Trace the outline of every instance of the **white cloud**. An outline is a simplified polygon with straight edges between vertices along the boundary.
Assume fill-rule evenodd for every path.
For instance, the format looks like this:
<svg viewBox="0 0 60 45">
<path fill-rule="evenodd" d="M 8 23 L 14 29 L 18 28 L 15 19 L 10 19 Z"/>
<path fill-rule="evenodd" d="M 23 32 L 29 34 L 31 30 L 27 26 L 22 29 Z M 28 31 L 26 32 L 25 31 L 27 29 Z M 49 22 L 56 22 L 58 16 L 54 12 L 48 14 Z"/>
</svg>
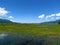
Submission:
<svg viewBox="0 0 60 45">
<path fill-rule="evenodd" d="M 50 17 L 48 16 L 44 17 L 47 19 Z"/>
<path fill-rule="evenodd" d="M 60 13 L 57 13 L 56 16 L 60 16 Z"/>
<path fill-rule="evenodd" d="M 5 8 L 0 7 L 0 16 L 5 16 L 9 13 L 6 9 L 5 11 Z"/>
<path fill-rule="evenodd" d="M 42 18 L 41 19 L 45 17 L 45 14 L 41 14 L 43 15 L 38 16 L 38 18 Z"/>
<path fill-rule="evenodd" d="M 52 17 L 57 16 L 55 14 L 51 14 L 50 17 Z"/>
<path fill-rule="evenodd" d="M 47 16 L 46 15 L 46 19 L 51 18 L 53 19 L 56 15 L 57 14 L 52 14 Z"/>
<path fill-rule="evenodd" d="M 14 18 L 13 16 L 8 16 L 6 15 L 10 12 L 8 11 L 4 8 L 0 7 L 0 18 L 6 18 L 11 20 L 12 22 Z"/>
<path fill-rule="evenodd" d="M 60 19 L 60 13 L 56 13 L 56 14 L 47 15 L 43 14 L 39 16 L 38 17 L 38 18 L 43 19 L 43 18 L 47 20 L 59 19 Z"/>
<path fill-rule="evenodd" d="M 45 14 L 43 14 L 37 17 L 41 19 L 45 18 L 47 21 L 48 18 L 52 18 L 56 16 L 56 14 L 46 15 L 45 17 Z"/>
<path fill-rule="evenodd" d="M 10 16 L 7 18 L 11 21 L 13 21 L 14 17 L 12 16 Z"/>
<path fill-rule="evenodd" d="M 12 16 L 7 17 L 10 19 L 11 19 L 15 18 Z"/>
</svg>

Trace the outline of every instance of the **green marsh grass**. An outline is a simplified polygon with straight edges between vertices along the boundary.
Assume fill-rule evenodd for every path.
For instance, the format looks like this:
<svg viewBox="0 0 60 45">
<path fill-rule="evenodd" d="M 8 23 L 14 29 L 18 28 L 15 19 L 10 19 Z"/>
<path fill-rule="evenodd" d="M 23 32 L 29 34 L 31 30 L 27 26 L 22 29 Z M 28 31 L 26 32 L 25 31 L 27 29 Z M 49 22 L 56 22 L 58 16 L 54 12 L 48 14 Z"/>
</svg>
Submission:
<svg viewBox="0 0 60 45">
<path fill-rule="evenodd" d="M 0 33 L 7 32 L 5 33 L 13 34 L 17 34 L 15 33 L 23 35 L 27 34 L 25 35 L 30 35 L 39 36 L 40 35 L 45 36 L 49 35 L 52 36 L 56 36 L 60 34 L 60 25 L 58 24 L 0 24 Z"/>
</svg>

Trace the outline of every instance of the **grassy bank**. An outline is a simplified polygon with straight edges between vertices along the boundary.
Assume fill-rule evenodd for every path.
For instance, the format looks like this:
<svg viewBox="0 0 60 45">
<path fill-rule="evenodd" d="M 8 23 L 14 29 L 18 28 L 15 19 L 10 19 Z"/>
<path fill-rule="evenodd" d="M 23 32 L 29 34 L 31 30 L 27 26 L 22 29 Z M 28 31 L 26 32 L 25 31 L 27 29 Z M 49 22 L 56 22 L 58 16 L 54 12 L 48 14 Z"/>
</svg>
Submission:
<svg viewBox="0 0 60 45">
<path fill-rule="evenodd" d="M 7 33 L 14 34 L 18 33 L 16 34 L 27 35 L 32 35 L 37 36 L 41 35 L 48 36 L 46 35 L 55 36 L 60 35 L 60 25 L 56 24 L 0 24 L 0 33 Z"/>
</svg>

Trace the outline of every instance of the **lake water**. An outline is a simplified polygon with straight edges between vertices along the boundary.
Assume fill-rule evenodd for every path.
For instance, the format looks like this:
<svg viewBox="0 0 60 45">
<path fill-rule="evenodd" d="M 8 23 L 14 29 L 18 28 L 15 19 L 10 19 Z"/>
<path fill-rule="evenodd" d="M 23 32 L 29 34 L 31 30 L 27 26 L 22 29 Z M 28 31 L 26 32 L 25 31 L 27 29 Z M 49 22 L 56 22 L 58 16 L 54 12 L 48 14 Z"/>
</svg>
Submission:
<svg viewBox="0 0 60 45">
<path fill-rule="evenodd" d="M 60 43 L 60 38 L 56 38 L 44 37 L 46 38 L 42 37 L 37 38 L 33 36 L 29 36 L 25 35 L 27 36 L 23 35 L 22 36 L 17 34 L 13 35 L 7 34 L 2 33 L 1 35 L 0 33 L 0 45 L 52 45 L 50 44 L 56 45 L 60 45 L 59 41 Z"/>
</svg>

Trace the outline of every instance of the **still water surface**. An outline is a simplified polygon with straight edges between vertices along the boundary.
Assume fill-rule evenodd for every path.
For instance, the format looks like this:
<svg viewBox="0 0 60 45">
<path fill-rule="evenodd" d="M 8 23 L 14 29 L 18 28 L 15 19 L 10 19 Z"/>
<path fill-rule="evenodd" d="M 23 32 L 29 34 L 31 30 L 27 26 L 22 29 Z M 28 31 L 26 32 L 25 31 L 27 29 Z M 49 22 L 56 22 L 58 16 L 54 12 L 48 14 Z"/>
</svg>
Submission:
<svg viewBox="0 0 60 45">
<path fill-rule="evenodd" d="M 59 41 L 60 43 L 60 38 L 56 38 L 44 37 L 37 38 L 33 36 L 22 36 L 17 34 L 13 35 L 7 34 L 2 33 L 1 35 L 0 33 L 0 45 L 53 45 L 51 44 L 56 45 L 60 45 L 60 44 Z"/>
</svg>

